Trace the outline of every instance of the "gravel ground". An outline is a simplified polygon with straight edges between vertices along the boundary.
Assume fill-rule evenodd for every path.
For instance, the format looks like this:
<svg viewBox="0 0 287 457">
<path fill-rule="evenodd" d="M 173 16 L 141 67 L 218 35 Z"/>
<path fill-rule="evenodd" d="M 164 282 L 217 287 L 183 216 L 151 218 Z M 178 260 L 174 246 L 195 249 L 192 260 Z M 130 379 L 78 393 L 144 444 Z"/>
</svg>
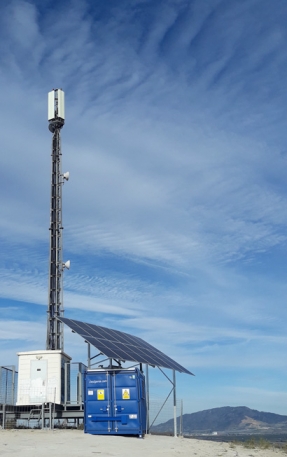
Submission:
<svg viewBox="0 0 287 457">
<path fill-rule="evenodd" d="M 148 435 L 143 440 L 135 437 L 90 435 L 78 430 L 0 430 L 0 456 L 35 457 L 84 457 L 97 456 L 138 457 L 161 456 L 170 457 L 174 456 L 219 457 L 275 457 L 286 456 L 286 453 L 278 449 L 247 449 L 240 445 L 234 445 L 230 443 L 216 442 L 200 440 Z"/>
</svg>

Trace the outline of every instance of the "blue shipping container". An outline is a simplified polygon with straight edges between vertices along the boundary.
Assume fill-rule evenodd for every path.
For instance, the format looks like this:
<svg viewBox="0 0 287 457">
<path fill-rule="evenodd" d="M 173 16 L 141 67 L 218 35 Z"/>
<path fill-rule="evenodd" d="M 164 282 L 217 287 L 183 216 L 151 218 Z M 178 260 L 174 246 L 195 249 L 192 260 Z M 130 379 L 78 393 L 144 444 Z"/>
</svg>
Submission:
<svg viewBox="0 0 287 457">
<path fill-rule="evenodd" d="M 85 433 L 96 434 L 115 434 L 122 435 L 126 434 L 143 436 L 146 431 L 146 411 L 145 378 L 142 372 L 138 368 L 134 369 L 108 369 L 102 369 L 88 370 L 85 374 L 85 397 L 84 420 L 84 429 Z"/>
</svg>

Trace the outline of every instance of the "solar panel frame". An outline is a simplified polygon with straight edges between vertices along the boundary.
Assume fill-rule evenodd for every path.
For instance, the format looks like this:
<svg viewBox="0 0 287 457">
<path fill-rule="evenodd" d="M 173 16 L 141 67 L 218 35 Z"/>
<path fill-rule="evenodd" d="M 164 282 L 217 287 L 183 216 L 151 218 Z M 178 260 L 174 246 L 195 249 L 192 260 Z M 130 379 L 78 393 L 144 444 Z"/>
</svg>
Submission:
<svg viewBox="0 0 287 457">
<path fill-rule="evenodd" d="M 62 317 L 58 319 L 71 328 L 71 330 L 78 334 L 89 343 L 96 348 L 108 358 L 118 359 L 122 361 L 129 361 L 148 364 L 152 366 L 162 367 L 175 370 L 186 374 L 193 375 L 190 371 L 186 369 L 175 361 L 139 337 L 134 336 L 127 333 L 112 329 Z"/>
</svg>

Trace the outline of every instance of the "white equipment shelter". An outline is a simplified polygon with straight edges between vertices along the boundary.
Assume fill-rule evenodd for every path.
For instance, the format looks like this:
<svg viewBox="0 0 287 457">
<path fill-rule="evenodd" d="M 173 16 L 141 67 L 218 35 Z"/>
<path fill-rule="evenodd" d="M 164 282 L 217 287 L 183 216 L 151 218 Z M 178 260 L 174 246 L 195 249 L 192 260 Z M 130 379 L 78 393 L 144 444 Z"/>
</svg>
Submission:
<svg viewBox="0 0 287 457">
<path fill-rule="evenodd" d="M 23 352 L 18 353 L 19 360 L 18 371 L 18 380 L 17 405 L 35 405 L 49 402 L 58 404 L 62 404 L 64 400 L 66 379 L 65 378 L 65 364 L 70 362 L 72 358 L 60 350 L 39 350 L 35 351 Z"/>
</svg>

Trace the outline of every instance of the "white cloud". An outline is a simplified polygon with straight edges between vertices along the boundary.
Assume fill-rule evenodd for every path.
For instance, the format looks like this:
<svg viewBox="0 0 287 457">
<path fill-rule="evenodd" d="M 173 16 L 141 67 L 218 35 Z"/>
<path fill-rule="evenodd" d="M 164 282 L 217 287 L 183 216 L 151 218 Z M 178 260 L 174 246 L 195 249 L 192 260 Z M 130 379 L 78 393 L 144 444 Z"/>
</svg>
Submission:
<svg viewBox="0 0 287 457">
<path fill-rule="evenodd" d="M 253 366 L 278 368 L 278 358 L 286 343 L 282 326 L 286 316 L 283 297 L 287 295 L 282 263 L 286 242 L 285 170 L 286 166 L 284 117 L 286 102 L 284 84 L 286 70 L 284 40 L 286 11 L 283 7 L 281 15 L 265 1 L 259 13 L 253 1 L 245 5 L 215 3 L 211 6 L 201 2 L 137 2 L 133 5 L 92 5 L 88 2 L 66 2 L 50 9 L 33 1 L 16 0 L 0 7 L 1 107 L 1 165 L 0 174 L 1 236 L 0 295 L 2 299 L 39 305 L 43 310 L 47 300 L 48 238 L 51 133 L 47 130 L 46 94 L 54 86 L 66 90 L 67 118 L 62 134 L 63 169 L 71 171 L 71 179 L 63 188 L 64 256 L 71 257 L 72 267 L 64 279 L 66 312 L 132 333 L 136 332 L 188 368 L 240 367 L 248 371 Z M 30 337 L 26 318 L 18 336 L 14 328 L 18 304 L 5 311 L 2 341 L 25 339 L 29 347 L 42 341 L 40 325 Z M 68 338 L 69 343 L 76 352 L 77 345 Z M 259 17 L 255 27 L 252 12 Z"/>
</svg>

